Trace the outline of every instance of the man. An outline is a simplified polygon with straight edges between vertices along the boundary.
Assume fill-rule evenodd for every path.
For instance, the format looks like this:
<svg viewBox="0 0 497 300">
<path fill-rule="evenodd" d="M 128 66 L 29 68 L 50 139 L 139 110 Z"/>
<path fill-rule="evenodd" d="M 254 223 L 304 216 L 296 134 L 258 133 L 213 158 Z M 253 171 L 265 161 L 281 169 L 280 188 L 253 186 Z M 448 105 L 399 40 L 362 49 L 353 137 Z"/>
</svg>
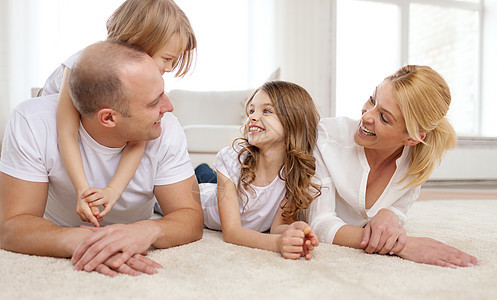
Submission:
<svg viewBox="0 0 497 300">
<path fill-rule="evenodd" d="M 12 115 L 6 131 L 0 162 L 0 244 L 2 249 L 29 254 L 59 257 L 71 257 L 77 270 L 96 271 L 111 276 L 121 273 L 136 275 L 142 273 L 154 274 L 160 265 L 142 255 L 151 247 L 164 248 L 191 242 L 202 238 L 203 218 L 198 193 L 198 187 L 186 148 L 186 138 L 177 120 L 171 113 L 173 106 L 165 94 L 163 80 L 153 60 L 146 54 L 128 46 L 113 42 L 101 42 L 87 47 L 73 68 L 69 82 L 73 100 L 81 115 L 79 142 L 89 186 L 104 187 L 114 175 L 123 148 L 128 141 L 148 140 L 144 155 L 135 175 L 116 204 L 105 217 L 101 228 L 79 227 L 84 224 L 74 210 L 76 195 L 64 168 L 57 148 L 56 123 L 57 95 L 28 100 L 18 106 Z M 150 220 L 156 198 L 165 216 L 158 220 Z"/>
</svg>

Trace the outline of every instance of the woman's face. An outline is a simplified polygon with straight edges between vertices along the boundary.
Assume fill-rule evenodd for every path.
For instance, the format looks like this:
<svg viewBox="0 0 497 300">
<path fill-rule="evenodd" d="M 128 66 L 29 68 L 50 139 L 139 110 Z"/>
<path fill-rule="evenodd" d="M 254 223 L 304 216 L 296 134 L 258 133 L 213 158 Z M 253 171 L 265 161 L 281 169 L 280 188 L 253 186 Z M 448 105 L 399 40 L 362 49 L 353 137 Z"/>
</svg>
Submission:
<svg viewBox="0 0 497 300">
<path fill-rule="evenodd" d="M 180 37 L 179 34 L 175 34 L 168 43 L 161 48 L 155 53 L 151 56 L 154 61 L 159 69 L 162 75 L 167 72 L 171 72 L 173 67 L 174 63 L 183 52 L 185 48 L 185 44 Z"/>
<path fill-rule="evenodd" d="M 413 141 L 407 132 L 404 118 L 398 105 L 394 98 L 392 84 L 388 81 L 383 81 L 376 89 L 373 94 L 364 105 L 362 109 L 362 114 L 354 139 L 357 144 L 366 148 L 378 150 L 393 151 L 403 146 L 411 146 Z"/>
</svg>

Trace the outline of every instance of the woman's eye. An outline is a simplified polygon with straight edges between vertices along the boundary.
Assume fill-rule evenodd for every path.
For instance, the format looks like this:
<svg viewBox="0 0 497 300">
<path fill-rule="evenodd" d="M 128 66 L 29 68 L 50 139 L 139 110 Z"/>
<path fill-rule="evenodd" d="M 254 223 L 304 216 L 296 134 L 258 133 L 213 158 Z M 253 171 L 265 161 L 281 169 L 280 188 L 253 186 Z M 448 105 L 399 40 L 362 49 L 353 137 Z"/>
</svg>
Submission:
<svg viewBox="0 0 497 300">
<path fill-rule="evenodd" d="M 251 108 L 248 112 L 249 114 L 253 114 L 254 112 L 253 108 L 252 110 Z"/>
<path fill-rule="evenodd" d="M 269 109 L 265 109 L 264 112 L 265 113 L 271 113 L 273 112 Z"/>
<path fill-rule="evenodd" d="M 374 100 L 372 96 L 369 97 L 369 102 L 373 104 L 374 105 L 375 104 Z"/>
<path fill-rule="evenodd" d="M 383 122 L 388 124 L 388 121 L 385 119 L 384 114 L 380 114 L 380 117 Z"/>
</svg>

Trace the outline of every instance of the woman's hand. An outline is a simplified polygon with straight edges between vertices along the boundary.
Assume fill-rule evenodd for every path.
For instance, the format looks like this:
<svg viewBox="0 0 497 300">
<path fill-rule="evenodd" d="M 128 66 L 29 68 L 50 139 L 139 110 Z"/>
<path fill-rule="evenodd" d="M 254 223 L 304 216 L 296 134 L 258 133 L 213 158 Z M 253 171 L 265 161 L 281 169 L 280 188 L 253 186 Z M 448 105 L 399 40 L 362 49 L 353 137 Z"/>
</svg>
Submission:
<svg viewBox="0 0 497 300">
<path fill-rule="evenodd" d="M 406 246 L 407 235 L 404 227 L 400 225 L 398 216 L 395 213 L 388 209 L 381 209 L 370 221 L 365 227 L 362 239 L 361 245 L 367 253 L 392 254 L 397 254 Z"/>
<path fill-rule="evenodd" d="M 482 264 L 477 258 L 455 248 L 430 238 L 422 237 L 408 237 L 406 245 L 402 251 L 400 251 L 397 255 L 405 259 L 410 260 L 415 262 L 453 268 L 460 267 L 469 267 Z"/>
</svg>

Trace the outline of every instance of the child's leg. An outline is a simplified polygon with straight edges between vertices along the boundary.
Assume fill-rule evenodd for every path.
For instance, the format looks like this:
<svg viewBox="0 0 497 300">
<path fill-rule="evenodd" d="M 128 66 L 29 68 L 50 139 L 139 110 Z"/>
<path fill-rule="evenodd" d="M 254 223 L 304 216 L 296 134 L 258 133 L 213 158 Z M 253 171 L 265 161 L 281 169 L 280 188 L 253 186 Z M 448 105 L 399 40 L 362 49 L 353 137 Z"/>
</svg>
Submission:
<svg viewBox="0 0 497 300">
<path fill-rule="evenodd" d="M 217 183 L 217 175 L 207 164 L 203 163 L 204 164 L 201 164 L 195 168 L 195 173 L 198 183 Z"/>
</svg>

